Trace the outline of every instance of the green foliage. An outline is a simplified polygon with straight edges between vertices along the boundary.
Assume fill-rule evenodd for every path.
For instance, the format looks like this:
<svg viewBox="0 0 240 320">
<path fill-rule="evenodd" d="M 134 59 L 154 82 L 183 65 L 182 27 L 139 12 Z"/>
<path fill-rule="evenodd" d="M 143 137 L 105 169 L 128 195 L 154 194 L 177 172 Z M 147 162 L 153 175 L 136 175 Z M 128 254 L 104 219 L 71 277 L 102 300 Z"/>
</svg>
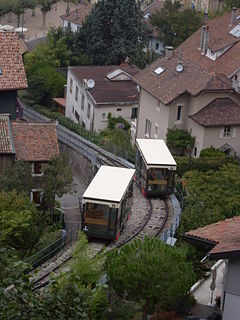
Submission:
<svg viewBox="0 0 240 320">
<path fill-rule="evenodd" d="M 166 141 L 168 146 L 173 147 L 177 149 L 185 149 L 189 147 L 189 149 L 192 149 L 193 146 L 195 141 L 195 138 L 193 137 L 186 131 L 178 129 L 168 129 L 168 131 L 166 137 Z"/>
<path fill-rule="evenodd" d="M 117 300 L 112 306 L 110 311 L 107 317 L 107 319 L 112 320 L 129 320 L 133 319 L 134 314 L 136 314 L 136 307 L 130 302 L 122 300 Z"/>
<path fill-rule="evenodd" d="M 106 310 L 108 306 L 107 293 L 107 292 L 106 288 L 102 287 L 98 287 L 94 292 L 92 298 L 91 304 L 90 305 L 91 315 L 91 319 L 94 320 L 105 320 L 106 318 Z"/>
<path fill-rule="evenodd" d="M 240 8 L 240 0 L 225 0 L 224 3 L 226 7 L 230 9 L 234 7 L 239 8 Z"/>
<path fill-rule="evenodd" d="M 145 43 L 145 30 L 141 11 L 139 7 L 139 3 L 134 0 L 123 0 L 121 1 L 115 0 L 98 1 L 92 11 L 85 20 L 84 24 L 79 33 L 79 44 L 82 44 L 85 52 L 90 56 L 94 64 L 100 65 L 109 64 L 119 64 L 124 61 L 128 57 L 133 56 L 137 48 L 143 48 Z"/>
<path fill-rule="evenodd" d="M 218 158 L 216 157 L 223 158 L 227 158 L 227 156 L 224 152 L 214 148 L 212 145 L 211 147 L 201 150 L 200 157 L 203 158 L 213 157 Z"/>
<path fill-rule="evenodd" d="M 14 191 L 10 193 L 2 192 L 0 194 L 0 242 L 2 245 L 9 246 L 22 251 L 24 254 L 26 250 L 31 250 L 38 241 L 40 237 L 41 231 L 41 220 L 40 215 L 36 207 L 29 199 L 29 197 L 24 194 L 18 194 Z"/>
<path fill-rule="evenodd" d="M 1 191 L 10 192 L 14 190 L 16 190 L 17 193 L 24 192 L 27 194 L 30 194 L 30 192 L 33 187 L 33 179 L 31 173 L 32 169 L 31 164 L 26 162 L 21 161 L 17 161 L 13 164 L 11 164 L 1 173 L 0 178 L 0 189 Z"/>
<path fill-rule="evenodd" d="M 189 9 L 181 10 L 182 4 L 178 1 L 173 2 L 170 0 L 166 0 L 163 9 L 155 14 L 152 15 L 151 19 L 151 23 L 158 31 L 159 35 L 159 39 L 166 45 L 170 45 L 176 47 L 193 34 L 201 25 L 201 15 L 195 11 Z"/>
<path fill-rule="evenodd" d="M 206 172 L 210 170 L 216 171 L 220 169 L 223 165 L 231 163 L 236 165 L 236 161 L 233 158 L 221 155 L 220 153 L 220 157 L 217 153 L 213 153 L 206 151 L 206 154 L 204 151 L 203 155 L 198 158 L 193 158 L 176 156 L 174 157 L 177 163 L 177 173 L 180 177 L 181 176 L 188 171 L 193 170 L 197 170 L 202 172 Z M 213 155 L 216 154 L 216 156 Z"/>
<path fill-rule="evenodd" d="M 184 209 L 181 218 L 180 226 L 178 231 L 180 235 L 191 229 L 195 229 L 221 220 L 235 216 L 240 214 L 240 166 L 235 164 L 228 164 L 219 168 L 219 171 L 206 171 L 208 172 L 190 171 L 183 176 L 187 179 L 187 187 L 188 195 L 185 199 L 184 204 Z"/>
<path fill-rule="evenodd" d="M 29 91 L 32 95 L 33 99 L 38 103 L 44 103 L 51 106 L 53 104 L 52 97 L 63 97 L 64 85 L 66 81 L 64 77 L 55 70 L 55 68 L 50 65 L 46 64 L 44 65 L 38 64 L 38 66 L 31 75 L 28 76 Z"/>
<path fill-rule="evenodd" d="M 112 117 L 110 112 L 108 115 L 108 129 L 112 130 L 117 127 L 123 127 L 123 130 L 128 131 L 129 131 L 131 126 L 130 125 L 128 121 L 127 121 L 123 118 L 121 116 L 117 117 Z"/>
<path fill-rule="evenodd" d="M 117 249 L 109 253 L 106 260 L 106 270 L 111 284 L 119 295 L 127 295 L 127 298 L 137 300 L 142 299 L 146 300 L 145 310 L 151 302 L 154 305 L 160 305 L 162 309 L 176 310 L 181 304 L 184 298 L 189 294 L 189 290 L 194 278 L 191 264 L 186 261 L 185 252 L 177 248 L 168 246 L 158 239 L 154 238 L 145 238 L 144 241 L 136 240 L 129 244 L 124 246 L 118 251 Z"/>
</svg>

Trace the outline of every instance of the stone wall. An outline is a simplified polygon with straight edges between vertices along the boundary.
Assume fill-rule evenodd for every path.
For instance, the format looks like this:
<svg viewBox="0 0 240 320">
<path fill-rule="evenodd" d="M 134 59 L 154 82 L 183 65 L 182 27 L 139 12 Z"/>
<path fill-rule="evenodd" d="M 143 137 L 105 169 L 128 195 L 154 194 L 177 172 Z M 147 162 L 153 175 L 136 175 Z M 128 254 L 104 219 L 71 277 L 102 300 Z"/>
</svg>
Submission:
<svg viewBox="0 0 240 320">
<path fill-rule="evenodd" d="M 60 151 L 61 153 L 65 153 L 69 159 L 70 164 L 72 167 L 73 171 L 80 175 L 86 185 L 88 185 L 91 181 L 95 174 L 97 170 L 96 166 L 92 164 L 90 160 L 85 157 L 71 148 L 64 144 L 59 142 Z"/>
</svg>

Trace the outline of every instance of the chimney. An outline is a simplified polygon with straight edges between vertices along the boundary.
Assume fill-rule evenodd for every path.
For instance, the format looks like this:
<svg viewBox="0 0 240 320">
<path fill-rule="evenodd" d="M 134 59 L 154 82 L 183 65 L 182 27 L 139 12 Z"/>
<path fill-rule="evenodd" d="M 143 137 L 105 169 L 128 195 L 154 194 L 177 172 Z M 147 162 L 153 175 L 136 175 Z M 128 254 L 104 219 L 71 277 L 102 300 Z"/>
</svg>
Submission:
<svg viewBox="0 0 240 320">
<path fill-rule="evenodd" d="M 171 46 L 165 46 L 165 57 L 168 59 L 172 57 L 174 53 L 174 48 Z"/>
<path fill-rule="evenodd" d="M 203 24 L 206 25 L 208 22 L 208 12 L 206 8 L 204 10 Z"/>
<path fill-rule="evenodd" d="M 200 45 L 199 50 L 203 50 L 203 44 L 205 36 L 206 30 L 206 26 L 204 25 L 203 24 L 202 28 L 200 40 Z"/>
<path fill-rule="evenodd" d="M 203 44 L 202 53 L 203 55 L 207 53 L 208 46 L 209 42 L 209 26 L 206 26 L 206 30 L 203 36 Z"/>
<path fill-rule="evenodd" d="M 234 24 L 237 14 L 237 8 L 235 7 L 232 8 L 231 22 L 230 26 L 232 26 Z"/>
</svg>

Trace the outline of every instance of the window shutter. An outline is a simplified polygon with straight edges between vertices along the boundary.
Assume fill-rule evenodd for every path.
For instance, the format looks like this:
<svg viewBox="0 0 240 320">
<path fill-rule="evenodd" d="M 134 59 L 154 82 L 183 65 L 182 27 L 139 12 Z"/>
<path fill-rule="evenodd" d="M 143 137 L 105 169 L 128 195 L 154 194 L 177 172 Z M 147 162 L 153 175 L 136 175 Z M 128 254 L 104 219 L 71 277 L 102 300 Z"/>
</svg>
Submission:
<svg viewBox="0 0 240 320">
<path fill-rule="evenodd" d="M 237 129 L 238 128 L 234 127 L 232 129 L 232 137 L 235 138 L 236 138 L 236 133 Z"/>
<path fill-rule="evenodd" d="M 221 127 L 220 129 L 220 133 L 219 137 L 222 138 L 223 138 L 224 134 L 224 127 Z"/>
</svg>

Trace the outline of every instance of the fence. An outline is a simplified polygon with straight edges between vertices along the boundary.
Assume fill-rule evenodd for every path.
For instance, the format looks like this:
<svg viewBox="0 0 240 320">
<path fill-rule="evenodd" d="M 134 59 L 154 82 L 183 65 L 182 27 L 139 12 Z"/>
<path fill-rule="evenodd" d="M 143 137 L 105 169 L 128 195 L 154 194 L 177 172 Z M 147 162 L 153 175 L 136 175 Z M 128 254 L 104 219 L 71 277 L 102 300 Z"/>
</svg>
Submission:
<svg viewBox="0 0 240 320">
<path fill-rule="evenodd" d="M 25 262 L 31 265 L 32 267 L 32 269 L 34 269 L 42 264 L 52 257 L 64 248 L 67 243 L 67 232 L 63 230 L 62 235 L 61 237 L 51 244 L 45 248 L 34 254 L 26 259 Z"/>
</svg>

